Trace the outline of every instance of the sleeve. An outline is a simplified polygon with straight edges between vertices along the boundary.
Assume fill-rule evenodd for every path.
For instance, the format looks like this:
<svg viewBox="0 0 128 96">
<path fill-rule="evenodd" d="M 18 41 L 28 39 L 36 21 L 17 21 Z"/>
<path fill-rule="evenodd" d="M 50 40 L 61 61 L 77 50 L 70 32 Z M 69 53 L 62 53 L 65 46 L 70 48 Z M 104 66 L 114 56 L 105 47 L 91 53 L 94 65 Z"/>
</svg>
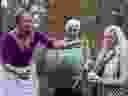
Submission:
<svg viewBox="0 0 128 96">
<path fill-rule="evenodd" d="M 46 48 L 54 48 L 53 44 L 53 40 L 48 40 L 48 32 L 44 32 L 40 33 L 40 34 L 39 38 L 42 44 L 45 45 Z"/>
<path fill-rule="evenodd" d="M 40 32 L 38 35 L 39 40 L 41 43 L 41 44 L 45 45 L 46 48 L 48 45 L 48 34 L 44 32 Z"/>
<path fill-rule="evenodd" d="M 41 44 L 45 45 L 46 48 L 57 48 L 62 46 L 63 48 L 63 44 L 64 45 L 62 40 L 49 40 L 48 37 L 48 33 L 47 32 L 43 32 L 39 34 L 39 37 Z"/>
</svg>

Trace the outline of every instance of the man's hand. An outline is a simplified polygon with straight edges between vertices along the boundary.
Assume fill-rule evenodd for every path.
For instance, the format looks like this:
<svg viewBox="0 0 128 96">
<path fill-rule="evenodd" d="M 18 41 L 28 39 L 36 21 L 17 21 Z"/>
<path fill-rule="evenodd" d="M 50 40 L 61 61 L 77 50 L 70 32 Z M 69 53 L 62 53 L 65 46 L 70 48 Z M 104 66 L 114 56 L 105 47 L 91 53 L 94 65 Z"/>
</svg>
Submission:
<svg viewBox="0 0 128 96">
<path fill-rule="evenodd" d="M 60 48 L 64 47 L 64 40 L 54 40 L 53 43 L 54 48 Z"/>
</svg>

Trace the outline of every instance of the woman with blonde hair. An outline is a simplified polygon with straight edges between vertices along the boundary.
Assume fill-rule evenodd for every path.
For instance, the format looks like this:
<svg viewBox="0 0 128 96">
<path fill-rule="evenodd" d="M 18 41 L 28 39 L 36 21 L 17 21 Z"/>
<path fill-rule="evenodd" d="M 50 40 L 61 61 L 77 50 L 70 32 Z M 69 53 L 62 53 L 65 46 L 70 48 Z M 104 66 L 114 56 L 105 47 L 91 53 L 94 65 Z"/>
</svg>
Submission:
<svg viewBox="0 0 128 96">
<path fill-rule="evenodd" d="M 97 82 L 101 82 L 105 85 L 110 85 L 112 89 L 108 94 L 107 96 L 112 96 L 117 93 L 117 94 L 119 93 L 121 94 L 120 88 L 127 87 L 127 80 L 128 76 L 127 71 L 128 73 L 127 66 L 128 66 L 126 61 L 127 55 L 127 47 L 128 47 L 126 38 L 123 31 L 122 30 L 119 26 L 111 25 L 107 27 L 106 27 L 104 31 L 104 36 L 107 37 L 111 37 L 111 39 L 107 39 L 107 38 L 102 41 L 104 41 L 103 43 L 105 48 L 102 48 L 98 55 L 96 62 L 96 65 L 94 69 L 88 75 L 88 79 L 90 79 L 89 81 L 97 83 L 95 82 L 99 81 Z M 96 74 L 102 73 L 102 75 L 100 76 Z M 106 45 L 109 44 L 111 45 Z M 94 80 L 91 80 L 92 79 Z M 117 91 L 119 92 L 116 92 Z"/>
</svg>

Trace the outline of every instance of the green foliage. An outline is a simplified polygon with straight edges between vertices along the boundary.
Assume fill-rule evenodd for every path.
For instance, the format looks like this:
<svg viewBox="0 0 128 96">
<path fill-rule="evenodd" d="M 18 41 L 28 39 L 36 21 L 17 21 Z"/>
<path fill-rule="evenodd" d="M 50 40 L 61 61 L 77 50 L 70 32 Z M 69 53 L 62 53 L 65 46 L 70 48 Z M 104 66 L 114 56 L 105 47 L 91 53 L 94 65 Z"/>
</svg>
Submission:
<svg viewBox="0 0 128 96">
<path fill-rule="evenodd" d="M 83 16 L 96 16 L 96 0 L 80 0 L 80 15 Z"/>
<path fill-rule="evenodd" d="M 81 48 L 96 48 L 96 32 L 81 32 L 80 35 L 81 44 Z"/>
</svg>

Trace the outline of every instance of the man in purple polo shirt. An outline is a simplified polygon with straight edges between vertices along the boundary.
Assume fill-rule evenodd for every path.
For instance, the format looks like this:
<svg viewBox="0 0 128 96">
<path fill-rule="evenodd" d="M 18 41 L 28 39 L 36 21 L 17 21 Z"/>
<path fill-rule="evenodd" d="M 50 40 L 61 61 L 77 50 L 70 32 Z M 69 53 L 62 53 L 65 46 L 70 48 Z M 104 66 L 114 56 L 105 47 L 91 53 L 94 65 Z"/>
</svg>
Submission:
<svg viewBox="0 0 128 96">
<path fill-rule="evenodd" d="M 39 42 L 42 44 L 40 44 L 41 46 L 40 47 L 46 48 L 48 44 L 47 33 L 48 32 L 32 32 L 32 17 L 30 16 L 17 16 L 16 19 L 16 32 L 12 32 L 4 33 L 4 39 L 2 40 L 3 44 L 2 42 L 2 46 L 1 50 L 2 48 L 1 54 L 2 60 L 4 64 L 12 64 L 14 66 L 27 66 L 31 60 L 32 56 L 32 52 L 35 47 L 38 46 L 39 48 Z"/>
</svg>

